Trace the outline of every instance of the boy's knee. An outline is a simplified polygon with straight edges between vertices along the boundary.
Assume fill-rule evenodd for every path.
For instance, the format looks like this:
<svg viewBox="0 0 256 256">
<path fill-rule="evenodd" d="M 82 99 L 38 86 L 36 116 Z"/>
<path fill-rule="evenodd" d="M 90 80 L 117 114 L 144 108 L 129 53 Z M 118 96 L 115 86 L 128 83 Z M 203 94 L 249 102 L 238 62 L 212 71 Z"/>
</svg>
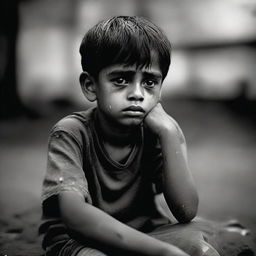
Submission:
<svg viewBox="0 0 256 256">
<path fill-rule="evenodd" d="M 215 248 L 206 241 L 204 237 L 202 232 L 198 231 L 189 232 L 189 230 L 186 234 L 186 239 L 183 240 L 181 244 L 181 248 L 190 255 L 193 256 L 220 256 L 220 255 Z"/>
<path fill-rule="evenodd" d="M 209 245 L 206 241 L 202 240 L 200 242 L 195 245 L 194 246 L 195 249 L 192 255 L 195 256 L 220 256 L 220 255 L 210 244 Z"/>
</svg>

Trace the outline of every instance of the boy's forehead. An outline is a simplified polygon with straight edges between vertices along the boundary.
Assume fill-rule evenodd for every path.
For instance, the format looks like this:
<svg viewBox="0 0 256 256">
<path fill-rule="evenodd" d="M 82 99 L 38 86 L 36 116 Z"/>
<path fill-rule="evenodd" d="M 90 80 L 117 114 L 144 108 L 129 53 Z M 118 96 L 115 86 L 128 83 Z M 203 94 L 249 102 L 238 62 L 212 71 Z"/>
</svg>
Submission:
<svg viewBox="0 0 256 256">
<path fill-rule="evenodd" d="M 162 73 L 160 68 L 157 62 L 154 62 L 150 64 L 152 65 L 146 66 L 139 65 L 135 64 L 134 65 L 118 64 L 114 64 L 109 66 L 105 68 L 105 72 L 103 72 L 107 74 L 111 74 L 127 72 L 135 73 L 139 71 L 139 72 L 146 73 L 162 77 Z"/>
</svg>

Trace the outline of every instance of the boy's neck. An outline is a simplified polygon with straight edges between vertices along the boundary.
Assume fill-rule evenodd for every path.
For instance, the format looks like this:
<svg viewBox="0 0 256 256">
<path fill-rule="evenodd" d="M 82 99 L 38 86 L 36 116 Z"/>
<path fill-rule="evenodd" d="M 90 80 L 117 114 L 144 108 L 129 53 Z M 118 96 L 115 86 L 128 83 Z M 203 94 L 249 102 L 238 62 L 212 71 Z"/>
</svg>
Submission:
<svg viewBox="0 0 256 256">
<path fill-rule="evenodd" d="M 136 138 L 135 134 L 137 133 L 140 128 L 140 126 L 130 127 L 118 126 L 114 123 L 111 122 L 105 118 L 97 111 L 96 114 L 96 121 L 97 125 L 99 128 L 100 136 L 104 143 L 106 143 L 118 146 L 124 146 L 133 144 Z"/>
</svg>

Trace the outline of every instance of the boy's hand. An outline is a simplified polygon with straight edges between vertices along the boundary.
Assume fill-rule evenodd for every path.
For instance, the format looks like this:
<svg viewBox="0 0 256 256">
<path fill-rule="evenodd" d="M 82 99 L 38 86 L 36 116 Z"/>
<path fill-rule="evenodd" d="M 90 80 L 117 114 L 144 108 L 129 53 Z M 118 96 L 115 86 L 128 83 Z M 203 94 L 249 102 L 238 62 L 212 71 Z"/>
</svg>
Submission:
<svg viewBox="0 0 256 256">
<path fill-rule="evenodd" d="M 163 136 L 165 132 L 169 131 L 176 132 L 178 131 L 177 126 L 177 124 L 175 120 L 167 114 L 160 103 L 158 103 L 147 115 L 145 118 L 144 123 L 145 125 L 149 127 L 150 130 L 159 136 Z"/>
</svg>

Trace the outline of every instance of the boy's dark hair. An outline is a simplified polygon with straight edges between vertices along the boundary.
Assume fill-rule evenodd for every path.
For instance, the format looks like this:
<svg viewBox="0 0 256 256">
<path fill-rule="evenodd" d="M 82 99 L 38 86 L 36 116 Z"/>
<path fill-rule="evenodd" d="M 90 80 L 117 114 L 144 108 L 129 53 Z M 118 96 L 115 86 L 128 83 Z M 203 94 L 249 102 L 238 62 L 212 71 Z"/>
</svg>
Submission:
<svg viewBox="0 0 256 256">
<path fill-rule="evenodd" d="M 128 66 L 136 64 L 137 67 L 150 66 L 152 62 L 152 58 L 158 58 L 158 62 L 164 79 L 167 75 L 170 63 L 171 46 L 169 41 L 161 29 L 151 22 L 141 17 L 131 16 L 117 16 L 108 20 L 102 21 L 97 24 L 88 31 L 84 37 L 80 46 L 81 62 L 83 70 L 86 71 L 96 79 L 97 79 L 100 71 L 107 66 L 115 64 L 124 64 Z"/>
</svg>

